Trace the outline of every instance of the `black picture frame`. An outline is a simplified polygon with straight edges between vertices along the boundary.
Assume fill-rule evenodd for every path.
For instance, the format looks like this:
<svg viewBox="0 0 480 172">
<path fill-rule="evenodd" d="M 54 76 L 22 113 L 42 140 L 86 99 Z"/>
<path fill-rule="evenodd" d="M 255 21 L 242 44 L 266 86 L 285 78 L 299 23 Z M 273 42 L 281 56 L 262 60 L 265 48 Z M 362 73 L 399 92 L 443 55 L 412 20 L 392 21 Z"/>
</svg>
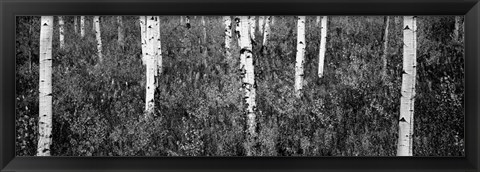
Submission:
<svg viewBox="0 0 480 172">
<path fill-rule="evenodd" d="M 286 171 L 431 171 L 466 171 L 470 172 L 479 171 L 480 165 L 479 133 L 480 129 L 479 110 L 479 83 L 480 24 L 480 4 L 478 0 L 200 0 L 58 0 L 0 0 L 0 36 L 1 40 L 0 53 L 0 172 L 23 171 L 154 171 Z M 465 157 L 15 157 L 15 16 L 22 15 L 148 15 L 154 15 L 465 15 L 465 126 L 466 148 Z"/>
</svg>

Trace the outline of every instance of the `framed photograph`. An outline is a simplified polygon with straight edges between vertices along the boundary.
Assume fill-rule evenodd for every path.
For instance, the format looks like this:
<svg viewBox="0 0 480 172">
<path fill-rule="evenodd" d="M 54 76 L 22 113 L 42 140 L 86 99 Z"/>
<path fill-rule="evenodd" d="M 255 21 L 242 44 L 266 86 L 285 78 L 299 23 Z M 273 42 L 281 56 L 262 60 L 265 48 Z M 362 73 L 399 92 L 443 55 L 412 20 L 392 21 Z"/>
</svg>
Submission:
<svg viewBox="0 0 480 172">
<path fill-rule="evenodd" d="M 0 124 L 0 171 L 288 171 L 479 171 L 478 69 L 479 24 L 480 6 L 477 0 L 400 1 L 355 1 L 303 0 L 225 1 L 209 0 L 200 2 L 191 0 L 169 1 L 35 1 L 1 1 L 1 23 Z"/>
</svg>

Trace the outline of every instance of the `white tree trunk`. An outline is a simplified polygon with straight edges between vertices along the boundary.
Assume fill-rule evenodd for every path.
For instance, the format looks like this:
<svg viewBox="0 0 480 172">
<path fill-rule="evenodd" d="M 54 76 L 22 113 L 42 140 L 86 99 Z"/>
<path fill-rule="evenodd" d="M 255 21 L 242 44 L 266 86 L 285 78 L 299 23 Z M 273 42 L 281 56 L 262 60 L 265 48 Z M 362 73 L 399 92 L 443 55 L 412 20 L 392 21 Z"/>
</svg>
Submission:
<svg viewBox="0 0 480 172">
<path fill-rule="evenodd" d="M 316 23 L 317 27 L 320 22 L 321 18 L 321 16 L 317 16 L 316 21 Z"/>
<path fill-rule="evenodd" d="M 246 107 L 247 123 L 247 156 L 251 156 L 254 154 L 251 148 L 256 136 L 255 127 L 256 129 L 256 120 L 255 122 L 256 114 L 255 116 L 256 107 L 255 96 L 256 98 L 255 85 L 254 70 L 253 59 L 251 38 L 249 35 L 250 24 L 248 16 L 242 16 L 239 18 L 240 26 L 240 40 L 241 44 L 240 45 L 241 49 L 240 54 L 241 60 L 242 58 L 244 62 L 244 66 L 241 66 L 245 71 L 243 82 L 243 87 L 245 91 L 245 96 L 244 98 Z"/>
<path fill-rule="evenodd" d="M 295 82 L 294 87 L 295 95 L 300 98 L 303 85 L 304 65 L 305 45 L 305 16 L 298 16 L 297 27 L 297 50 L 296 54 L 295 75 Z"/>
<path fill-rule="evenodd" d="M 240 30 L 240 20 L 241 16 L 236 16 L 235 19 L 236 26 L 235 28 L 235 32 L 237 40 L 238 46 L 241 47 L 242 43 L 241 45 Z M 242 60 L 241 63 L 243 62 Z"/>
<path fill-rule="evenodd" d="M 202 20 L 203 32 L 203 43 L 206 43 L 207 39 L 206 24 L 205 18 L 203 15 L 201 19 Z"/>
<path fill-rule="evenodd" d="M 255 40 L 256 22 L 256 17 L 254 16 L 250 16 L 249 20 L 250 30 L 250 35 L 252 40 Z"/>
<path fill-rule="evenodd" d="M 383 64 L 383 69 L 384 75 L 386 74 L 387 62 L 387 56 L 388 44 L 389 28 L 390 18 L 389 16 L 385 16 L 385 23 L 384 40 L 383 58 L 382 56 Z"/>
<path fill-rule="evenodd" d="M 416 50 L 417 46 L 416 39 L 416 16 L 404 16 L 403 35 L 404 46 L 403 47 L 403 69 L 402 80 L 400 109 L 399 124 L 399 133 L 397 149 L 397 156 L 413 156 L 412 145 L 413 139 L 414 109 L 415 88 L 416 78 Z"/>
<path fill-rule="evenodd" d="M 94 16 L 94 22 L 95 30 L 97 45 L 97 52 L 99 59 L 100 63 L 101 62 L 103 61 L 102 48 L 101 32 L 100 27 L 100 17 L 98 16 Z"/>
<path fill-rule="evenodd" d="M 454 36 L 454 40 L 457 41 L 458 41 L 459 37 L 460 21 L 461 20 L 460 16 L 455 16 L 455 21 Z"/>
<path fill-rule="evenodd" d="M 118 30 L 118 40 L 117 40 L 119 45 L 122 47 L 124 47 L 124 31 L 123 20 L 123 16 L 117 16 Z"/>
<path fill-rule="evenodd" d="M 60 49 L 64 49 L 65 45 L 64 36 L 64 21 L 62 16 L 58 16 L 59 30 L 59 35 Z"/>
<path fill-rule="evenodd" d="M 80 27 L 81 35 L 82 39 L 85 35 L 85 16 L 81 16 L 80 23 Z"/>
<path fill-rule="evenodd" d="M 263 33 L 264 30 L 265 16 L 259 16 L 259 21 L 258 19 L 259 25 L 258 23 L 258 28 L 261 33 Z"/>
<path fill-rule="evenodd" d="M 146 55 L 146 51 L 147 53 L 146 47 L 147 43 L 146 34 L 146 25 L 147 23 L 146 16 L 139 16 L 139 20 L 141 31 L 141 43 L 142 55 L 141 60 L 142 58 L 142 64 L 145 65 L 146 65 L 146 59 L 145 61 Z"/>
<path fill-rule="evenodd" d="M 225 26 L 225 55 L 227 59 L 231 59 L 231 47 L 232 33 L 232 28 L 231 24 L 232 24 L 230 16 L 224 16 L 223 19 Z"/>
<path fill-rule="evenodd" d="M 263 41 L 262 45 L 265 47 L 267 44 L 270 33 L 270 25 L 271 17 L 273 16 L 267 16 L 266 19 L 265 26 L 264 24 L 263 37 Z"/>
<path fill-rule="evenodd" d="M 188 16 L 186 16 L 186 26 L 188 30 L 191 26 L 190 23 L 190 17 Z"/>
<path fill-rule="evenodd" d="M 318 74 L 319 78 L 322 78 L 324 74 L 324 66 L 325 56 L 326 46 L 327 28 L 327 24 L 328 20 L 327 16 L 322 16 L 321 19 L 321 37 L 319 51 L 319 59 Z"/>
<path fill-rule="evenodd" d="M 271 24 L 274 25 L 275 23 L 275 16 L 271 16 Z"/>
<path fill-rule="evenodd" d="M 180 25 L 182 25 L 184 21 L 183 20 L 183 16 L 180 16 Z"/>
<path fill-rule="evenodd" d="M 53 28 L 53 24 L 54 16 L 42 16 L 41 20 L 40 41 L 39 74 L 39 136 L 37 148 L 37 156 L 50 156 L 50 149 L 52 141 L 52 75 L 52 44 Z"/>
<path fill-rule="evenodd" d="M 78 21 L 77 16 L 74 16 L 73 20 L 74 18 L 74 33 L 77 34 L 78 32 L 78 23 L 77 19 Z"/>
<path fill-rule="evenodd" d="M 155 90 L 156 86 L 155 79 L 158 74 L 159 65 L 161 65 L 161 48 L 160 39 L 160 21 L 158 16 L 147 16 L 146 19 L 146 51 L 145 55 L 146 67 L 146 92 L 145 109 L 146 115 L 150 115 L 154 113 L 154 100 Z"/>
</svg>

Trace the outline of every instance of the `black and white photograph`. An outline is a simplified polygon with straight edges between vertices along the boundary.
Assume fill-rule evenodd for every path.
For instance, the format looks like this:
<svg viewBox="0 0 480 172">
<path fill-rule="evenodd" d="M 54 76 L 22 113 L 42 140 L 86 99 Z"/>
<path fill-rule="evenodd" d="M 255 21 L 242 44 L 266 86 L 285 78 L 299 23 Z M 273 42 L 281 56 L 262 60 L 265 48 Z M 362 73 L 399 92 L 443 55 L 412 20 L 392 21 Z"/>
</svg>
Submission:
<svg viewBox="0 0 480 172">
<path fill-rule="evenodd" d="M 15 51 L 15 156 L 172 157 L 289 157 L 293 156 L 312 157 L 376 157 L 405 156 L 428 157 L 465 157 L 465 91 L 464 16 L 443 15 L 437 16 L 215 16 L 73 16 L 16 16 Z"/>
</svg>

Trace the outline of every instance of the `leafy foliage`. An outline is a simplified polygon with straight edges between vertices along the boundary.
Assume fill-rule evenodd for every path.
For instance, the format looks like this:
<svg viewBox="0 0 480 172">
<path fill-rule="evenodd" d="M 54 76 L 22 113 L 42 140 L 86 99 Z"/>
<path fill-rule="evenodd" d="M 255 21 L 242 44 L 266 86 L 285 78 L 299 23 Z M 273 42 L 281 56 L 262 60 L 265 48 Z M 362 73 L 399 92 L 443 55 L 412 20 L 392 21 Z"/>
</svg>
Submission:
<svg viewBox="0 0 480 172">
<path fill-rule="evenodd" d="M 191 28 L 187 28 L 176 16 L 161 16 L 161 34 L 163 69 L 157 81 L 158 85 L 155 97 L 155 115 L 150 117 L 144 116 L 145 82 L 145 69 L 141 61 L 140 29 L 137 17 L 125 16 L 123 20 L 125 28 L 125 48 L 117 44 L 117 25 L 115 17 L 101 17 L 101 27 L 104 57 L 102 62 L 97 61 L 95 36 L 92 30 L 92 17 L 86 17 L 86 36 L 82 37 L 73 31 L 73 17 L 65 17 L 66 29 L 66 48 L 59 50 L 57 21 L 55 21 L 53 48 L 53 105 L 53 139 L 52 156 L 245 156 L 245 110 L 242 100 L 241 78 L 239 69 L 239 49 L 236 38 L 232 41 L 233 59 L 227 59 L 224 55 L 224 27 L 221 17 L 206 17 L 207 41 L 203 42 L 203 28 L 200 17 L 190 17 Z M 261 33 L 257 31 L 253 49 L 257 88 L 257 122 L 258 142 L 255 146 L 255 154 L 261 156 L 395 156 L 396 150 L 402 68 L 402 17 L 391 17 L 387 55 L 388 65 L 386 75 L 381 71 L 382 63 L 384 23 L 383 17 L 343 16 L 329 17 L 324 78 L 317 77 L 320 30 L 313 16 L 307 16 L 306 29 L 305 84 L 301 98 L 296 98 L 293 93 L 296 34 L 296 19 L 292 16 L 275 16 L 268 46 L 261 47 Z M 454 16 L 421 16 L 418 21 L 417 79 L 415 105 L 414 156 L 464 156 L 464 49 L 463 40 L 453 40 Z M 37 142 L 38 102 L 38 57 L 40 17 L 17 17 L 16 46 L 17 50 L 16 61 L 16 153 L 20 156 L 35 155 Z"/>
</svg>

